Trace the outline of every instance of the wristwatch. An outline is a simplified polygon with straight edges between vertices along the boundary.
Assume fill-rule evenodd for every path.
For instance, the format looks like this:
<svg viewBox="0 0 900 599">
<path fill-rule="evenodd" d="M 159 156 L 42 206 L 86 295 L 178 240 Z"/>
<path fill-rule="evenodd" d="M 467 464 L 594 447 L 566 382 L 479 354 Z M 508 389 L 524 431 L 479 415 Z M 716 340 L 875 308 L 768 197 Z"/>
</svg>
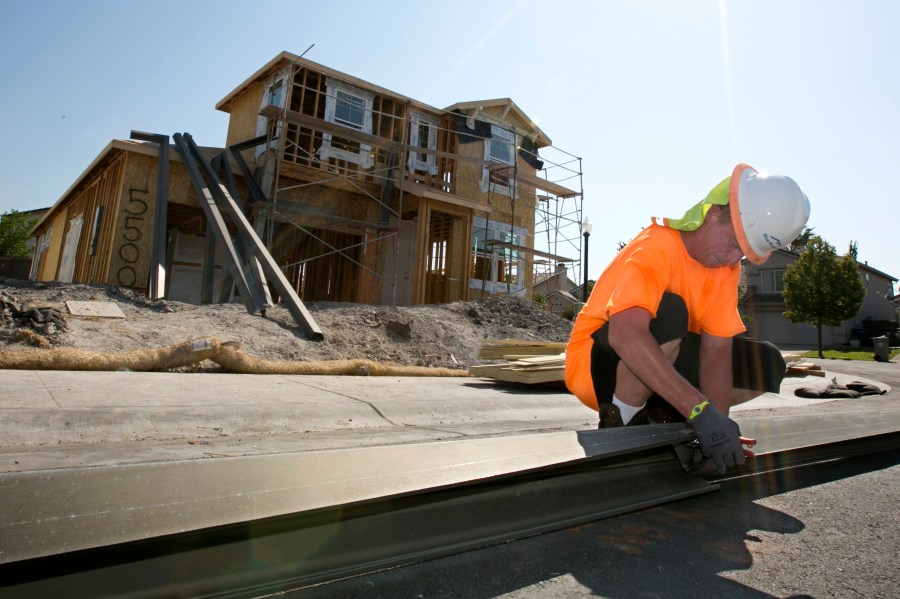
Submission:
<svg viewBox="0 0 900 599">
<path fill-rule="evenodd" d="M 687 421 L 692 421 L 699 417 L 702 412 L 711 404 L 708 400 L 702 402 L 698 404 L 693 407 Z"/>
</svg>

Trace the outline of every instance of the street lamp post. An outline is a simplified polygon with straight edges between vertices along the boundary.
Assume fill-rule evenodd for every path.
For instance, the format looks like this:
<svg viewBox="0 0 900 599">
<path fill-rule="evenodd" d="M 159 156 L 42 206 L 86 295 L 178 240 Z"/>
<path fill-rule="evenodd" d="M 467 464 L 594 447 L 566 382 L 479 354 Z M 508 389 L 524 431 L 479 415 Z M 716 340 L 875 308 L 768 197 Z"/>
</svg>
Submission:
<svg viewBox="0 0 900 599">
<path fill-rule="evenodd" d="M 581 229 L 584 239 L 584 253 L 583 262 L 584 264 L 583 301 L 587 303 L 588 297 L 588 248 L 590 233 L 591 235 L 592 225 L 586 217 L 581 225 Z"/>
</svg>

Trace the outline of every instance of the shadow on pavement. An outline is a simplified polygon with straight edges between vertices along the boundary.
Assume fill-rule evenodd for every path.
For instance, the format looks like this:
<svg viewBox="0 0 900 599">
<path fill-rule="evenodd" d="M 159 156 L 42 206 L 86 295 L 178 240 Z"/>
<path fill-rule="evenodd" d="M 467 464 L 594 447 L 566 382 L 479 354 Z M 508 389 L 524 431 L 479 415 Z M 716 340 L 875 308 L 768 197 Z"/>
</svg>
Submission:
<svg viewBox="0 0 900 599">
<path fill-rule="evenodd" d="M 730 599 L 774 597 L 721 576 L 723 571 L 749 569 L 753 564 L 752 545 L 762 540 L 753 531 L 794 534 L 804 530 L 804 523 L 790 515 L 756 504 L 755 500 L 887 468 L 900 463 L 900 450 L 876 456 L 865 456 L 725 482 L 719 492 L 481 550 L 289 593 L 290 597 L 442 598 L 537 597 L 572 597 L 597 596 L 615 598 L 651 597 L 682 598 L 726 597 Z"/>
</svg>

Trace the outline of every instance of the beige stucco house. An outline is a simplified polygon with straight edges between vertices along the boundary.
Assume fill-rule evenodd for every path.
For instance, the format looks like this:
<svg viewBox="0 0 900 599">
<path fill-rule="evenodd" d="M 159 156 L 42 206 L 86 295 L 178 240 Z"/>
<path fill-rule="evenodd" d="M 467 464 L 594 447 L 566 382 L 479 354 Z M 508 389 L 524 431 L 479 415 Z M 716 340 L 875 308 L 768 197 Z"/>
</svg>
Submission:
<svg viewBox="0 0 900 599">
<path fill-rule="evenodd" d="M 745 286 L 742 304 L 750 336 L 767 340 L 779 345 L 814 346 L 818 343 L 815 326 L 803 323 L 794 324 L 783 316 L 785 305 L 781 295 L 783 289 L 782 278 L 787 266 L 795 262 L 800 256 L 782 249 L 773 253 L 763 265 L 756 265 L 744 259 L 743 263 Z M 898 279 L 871 267 L 864 263 L 859 263 L 859 272 L 866 289 L 866 295 L 859 311 L 855 316 L 836 327 L 823 327 L 823 345 L 849 345 L 854 338 L 859 339 L 861 331 L 867 331 L 867 335 L 884 333 L 885 328 L 896 327 L 896 309 L 891 299 L 894 295 L 894 284 Z"/>
</svg>

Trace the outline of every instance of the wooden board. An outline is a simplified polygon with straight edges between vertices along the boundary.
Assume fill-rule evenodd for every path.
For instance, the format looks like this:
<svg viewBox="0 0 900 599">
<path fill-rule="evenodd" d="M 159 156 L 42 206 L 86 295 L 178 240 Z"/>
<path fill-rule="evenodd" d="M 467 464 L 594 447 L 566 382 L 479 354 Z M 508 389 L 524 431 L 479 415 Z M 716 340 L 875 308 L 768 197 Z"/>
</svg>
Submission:
<svg viewBox="0 0 900 599">
<path fill-rule="evenodd" d="M 825 376 L 825 373 L 821 370 L 821 366 L 815 363 L 809 362 L 792 362 L 786 369 L 786 375 L 791 376 L 791 375 L 802 376 Z"/>
<path fill-rule="evenodd" d="M 493 378 L 500 381 L 532 384 L 563 381 L 565 366 L 565 343 L 551 343 L 516 340 L 485 340 L 478 355 L 483 359 L 505 359 L 505 362 L 493 364 L 471 366 L 468 371 L 471 376 Z"/>
<path fill-rule="evenodd" d="M 527 384 L 534 384 L 560 381 L 564 381 L 564 366 L 533 369 L 501 369 L 495 379 L 507 382 L 517 382 Z"/>
<path fill-rule="evenodd" d="M 71 315 L 78 316 L 110 318 L 126 318 L 116 303 L 109 301 L 79 301 L 69 300 L 64 302 Z"/>
<path fill-rule="evenodd" d="M 479 351 L 479 358 L 484 360 L 491 359 L 509 359 L 505 356 L 546 355 L 558 355 L 564 352 L 567 344 L 562 342 L 538 342 L 523 340 L 484 340 Z"/>
</svg>

